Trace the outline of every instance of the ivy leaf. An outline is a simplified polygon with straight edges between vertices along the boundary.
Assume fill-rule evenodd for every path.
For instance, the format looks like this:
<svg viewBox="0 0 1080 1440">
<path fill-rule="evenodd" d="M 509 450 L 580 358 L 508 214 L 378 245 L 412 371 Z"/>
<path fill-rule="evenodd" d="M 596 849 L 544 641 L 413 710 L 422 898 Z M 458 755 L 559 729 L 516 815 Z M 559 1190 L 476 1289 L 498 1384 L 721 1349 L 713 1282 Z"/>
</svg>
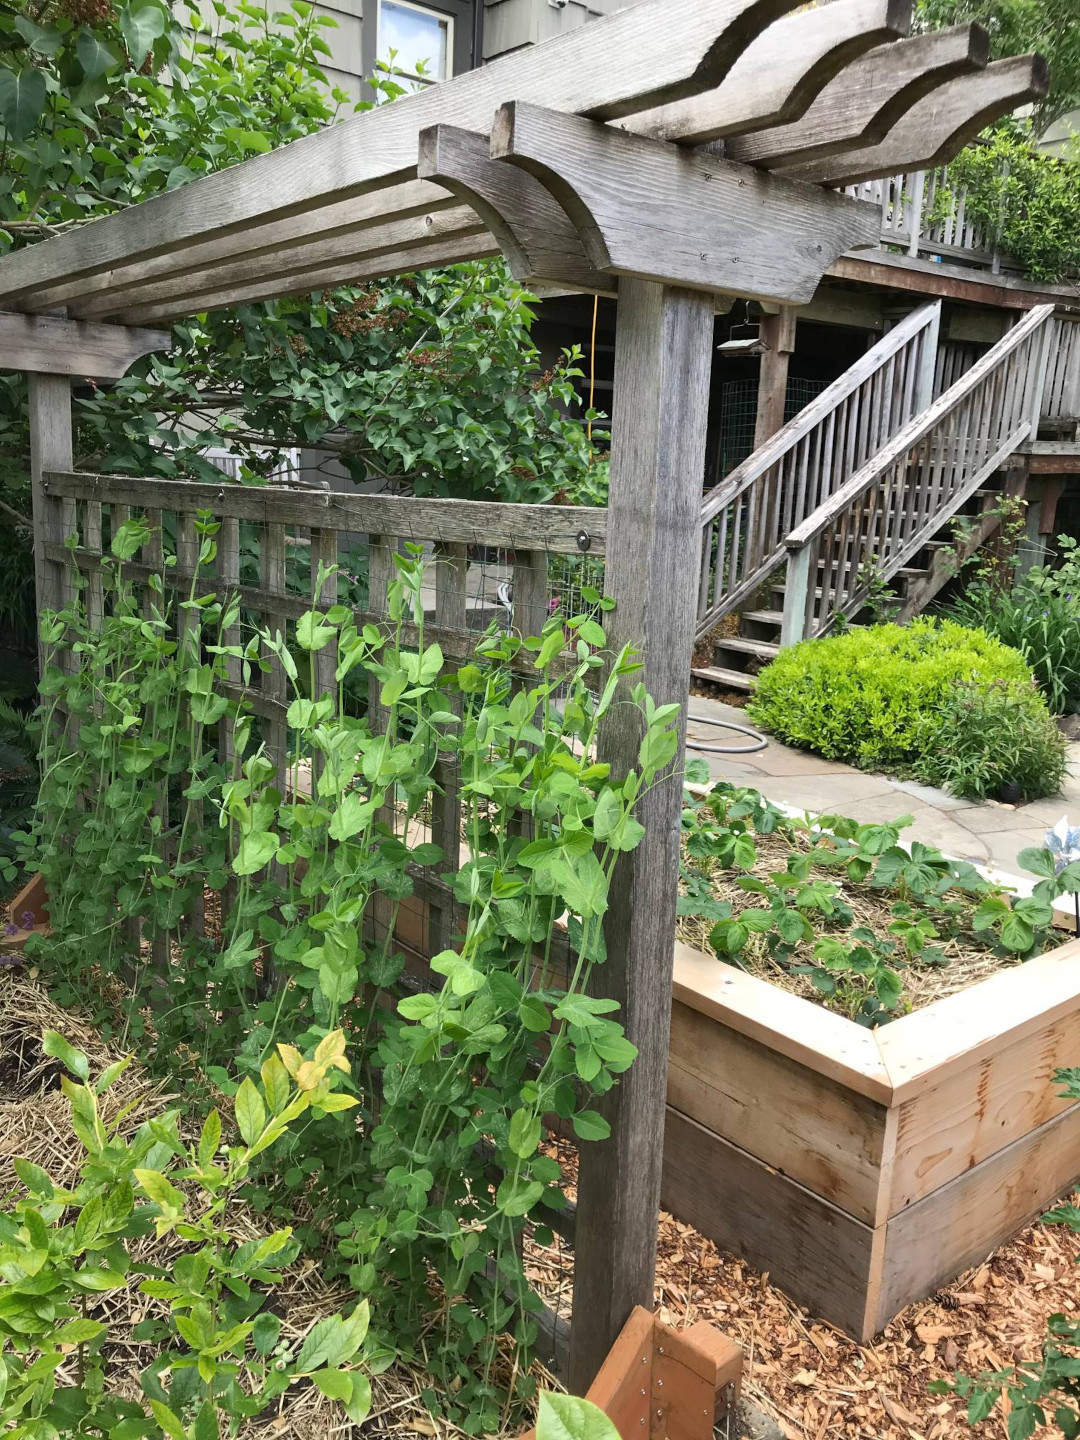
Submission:
<svg viewBox="0 0 1080 1440">
<path fill-rule="evenodd" d="M 165 16 L 154 2 L 137 8 L 131 3 L 119 13 L 119 24 L 132 64 L 136 69 L 141 67 L 155 40 L 163 34 L 165 29 Z"/>
<path fill-rule="evenodd" d="M 76 44 L 76 54 L 87 79 L 92 81 L 119 65 L 119 59 L 108 46 L 102 43 L 91 29 L 83 29 L 79 34 Z"/>
<path fill-rule="evenodd" d="M 6 68 L 0 68 L 0 117 L 10 138 L 16 141 L 24 140 L 33 130 L 44 111 L 47 91 L 45 76 L 42 70 L 32 66 L 15 73 Z"/>
<path fill-rule="evenodd" d="M 23 38 L 34 53 L 44 56 L 52 56 L 59 50 L 63 42 L 63 33 L 54 26 L 43 27 L 25 15 L 16 15 L 13 20 L 14 27 L 18 33 Z"/>
</svg>

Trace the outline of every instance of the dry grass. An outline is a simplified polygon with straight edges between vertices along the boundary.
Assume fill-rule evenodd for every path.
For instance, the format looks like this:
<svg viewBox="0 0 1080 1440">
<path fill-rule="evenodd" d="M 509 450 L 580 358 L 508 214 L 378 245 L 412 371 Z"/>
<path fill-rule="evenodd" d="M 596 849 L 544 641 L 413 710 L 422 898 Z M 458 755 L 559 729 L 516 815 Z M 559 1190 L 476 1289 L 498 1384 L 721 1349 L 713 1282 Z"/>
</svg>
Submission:
<svg viewBox="0 0 1080 1440">
<path fill-rule="evenodd" d="M 68 1103 L 58 1088 L 62 1067 L 40 1052 L 41 1030 L 54 1028 L 89 1056 L 94 1077 L 124 1053 L 101 1040 L 83 1016 L 56 1006 L 43 986 L 19 967 L 0 969 L 0 1195 L 17 1184 L 12 1161 L 24 1157 L 42 1166 L 60 1187 L 76 1185 L 84 1151 L 70 1129 Z M 373 1409 L 362 1428 L 363 1437 L 428 1436 L 440 1440 L 455 1440 L 464 1433 L 445 1420 L 430 1417 L 421 1394 L 432 1382 L 420 1367 L 400 1363 L 372 1379 Z M 141 1319 L 168 1311 L 164 1302 L 148 1299 L 138 1291 L 139 1276 L 128 1287 L 102 1295 L 92 1316 L 110 1325 L 111 1385 L 123 1396 L 140 1395 L 139 1376 L 157 1353 L 157 1344 L 131 1340 L 131 1330 Z M 304 1383 L 274 1402 L 273 1412 L 243 1425 L 242 1440 L 351 1440 L 361 1434 L 335 1403 Z M 282 1318 L 282 1337 L 298 1343 L 316 1321 L 332 1313 L 352 1309 L 358 1298 L 346 1282 L 324 1278 L 318 1259 L 302 1255 L 287 1271 L 273 1295 L 273 1310 Z M 129 1138 L 147 1115 L 183 1106 L 183 1095 L 170 1094 L 134 1062 L 101 1100 L 106 1122 L 134 1101 L 139 1107 L 125 1121 L 121 1131 Z M 236 1201 L 224 1217 L 237 1240 L 259 1238 L 273 1227 Z M 149 1235 L 131 1247 L 135 1262 L 160 1264 L 180 1246 L 174 1238 L 160 1243 Z M 191 1139 L 194 1126 L 180 1117 L 180 1132 Z M 74 1375 L 61 1368 L 59 1383 L 74 1383 Z M 545 1384 L 555 1383 L 541 1370 Z"/>
<path fill-rule="evenodd" d="M 954 939 L 929 942 L 947 956 L 948 964 L 926 964 L 913 959 L 901 964 L 903 952 L 899 951 L 893 962 L 902 975 L 905 1006 L 916 1011 L 935 1001 L 965 989 L 995 973 L 1022 963 L 1013 957 L 997 953 L 974 932 L 967 931 Z M 730 902 L 737 911 L 763 906 L 763 897 L 741 890 L 737 882 L 744 872 L 764 878 L 771 872 L 785 870 L 789 853 L 824 849 L 806 832 L 798 829 L 791 834 L 754 835 L 759 862 L 750 873 L 726 868 L 714 863 L 694 861 L 695 866 L 704 867 L 717 900 Z M 896 894 L 851 882 L 842 871 L 823 863 L 814 867 L 813 876 L 839 886 L 840 896 L 854 912 L 853 925 L 866 927 L 887 941 Z M 740 964 L 752 973 L 806 999 L 845 1014 L 842 1005 L 818 992 L 807 974 L 794 974 L 770 955 L 764 935 L 752 934 L 740 957 Z M 709 939 L 712 923 L 689 915 L 678 920 L 678 938 L 697 949 L 711 954 Z M 799 943 L 791 957 L 792 964 L 813 964 L 813 944 Z M 813 918 L 816 939 L 831 933 L 843 939 L 843 928 L 831 928 L 825 916 Z M 967 904 L 958 891 L 956 898 Z"/>
</svg>

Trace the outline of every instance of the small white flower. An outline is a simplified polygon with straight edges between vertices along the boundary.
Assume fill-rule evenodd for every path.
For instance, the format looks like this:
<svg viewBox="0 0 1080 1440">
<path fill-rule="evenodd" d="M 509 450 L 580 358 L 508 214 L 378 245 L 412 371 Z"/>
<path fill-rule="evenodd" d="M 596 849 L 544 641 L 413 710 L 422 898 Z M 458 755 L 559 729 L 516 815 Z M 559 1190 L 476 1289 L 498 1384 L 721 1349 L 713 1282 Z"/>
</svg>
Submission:
<svg viewBox="0 0 1080 1440">
<path fill-rule="evenodd" d="M 1046 846 L 1055 858 L 1056 869 L 1058 874 L 1074 861 L 1080 859 L 1080 826 L 1070 828 L 1067 816 L 1063 816 L 1055 826 L 1046 832 Z"/>
</svg>

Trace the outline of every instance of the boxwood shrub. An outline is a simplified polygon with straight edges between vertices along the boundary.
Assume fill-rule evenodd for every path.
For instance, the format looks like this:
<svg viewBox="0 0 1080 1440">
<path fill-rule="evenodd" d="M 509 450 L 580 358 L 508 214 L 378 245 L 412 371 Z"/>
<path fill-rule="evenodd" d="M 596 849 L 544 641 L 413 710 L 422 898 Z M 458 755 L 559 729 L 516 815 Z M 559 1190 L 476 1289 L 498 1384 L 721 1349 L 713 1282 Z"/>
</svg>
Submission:
<svg viewBox="0 0 1080 1440">
<path fill-rule="evenodd" d="M 978 798 L 996 792 L 1005 782 L 1016 781 L 1026 798 L 1056 792 L 1065 771 L 1065 745 L 1021 654 L 983 632 L 946 621 L 922 618 L 905 627 L 887 624 L 851 630 L 787 648 L 760 675 L 748 714 L 783 742 L 863 768 L 904 774 L 938 784 L 947 783 L 958 793 Z M 962 751 L 963 763 L 951 764 Z"/>
</svg>

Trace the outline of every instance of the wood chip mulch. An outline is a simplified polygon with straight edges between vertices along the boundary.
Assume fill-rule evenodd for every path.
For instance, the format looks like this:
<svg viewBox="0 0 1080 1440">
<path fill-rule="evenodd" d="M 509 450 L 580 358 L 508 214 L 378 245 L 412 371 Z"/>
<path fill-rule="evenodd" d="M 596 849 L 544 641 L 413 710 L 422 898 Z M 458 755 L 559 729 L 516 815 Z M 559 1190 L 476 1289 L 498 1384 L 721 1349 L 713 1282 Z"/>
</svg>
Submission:
<svg viewBox="0 0 1080 1440">
<path fill-rule="evenodd" d="M 1006 1423 L 1002 1411 L 974 1428 L 967 1425 L 962 1401 L 927 1393 L 932 1379 L 952 1379 L 957 1371 L 973 1375 L 1039 1356 L 1049 1314 L 1080 1312 L 1080 1266 L 1076 1266 L 1077 1237 L 1064 1227 L 1033 1223 L 989 1259 L 928 1300 L 905 1308 L 871 1346 L 860 1346 L 829 1325 L 814 1320 L 763 1275 L 713 1245 L 689 1227 L 664 1214 L 661 1219 L 657 1290 L 662 1318 L 681 1327 L 705 1318 L 743 1346 L 746 1357 L 745 1395 L 752 1403 L 775 1419 L 788 1440 L 944 1440 L 948 1437 L 1006 1437 Z M 1062 1433 L 1053 1426 L 1036 1432 L 1038 1440 Z"/>
</svg>

